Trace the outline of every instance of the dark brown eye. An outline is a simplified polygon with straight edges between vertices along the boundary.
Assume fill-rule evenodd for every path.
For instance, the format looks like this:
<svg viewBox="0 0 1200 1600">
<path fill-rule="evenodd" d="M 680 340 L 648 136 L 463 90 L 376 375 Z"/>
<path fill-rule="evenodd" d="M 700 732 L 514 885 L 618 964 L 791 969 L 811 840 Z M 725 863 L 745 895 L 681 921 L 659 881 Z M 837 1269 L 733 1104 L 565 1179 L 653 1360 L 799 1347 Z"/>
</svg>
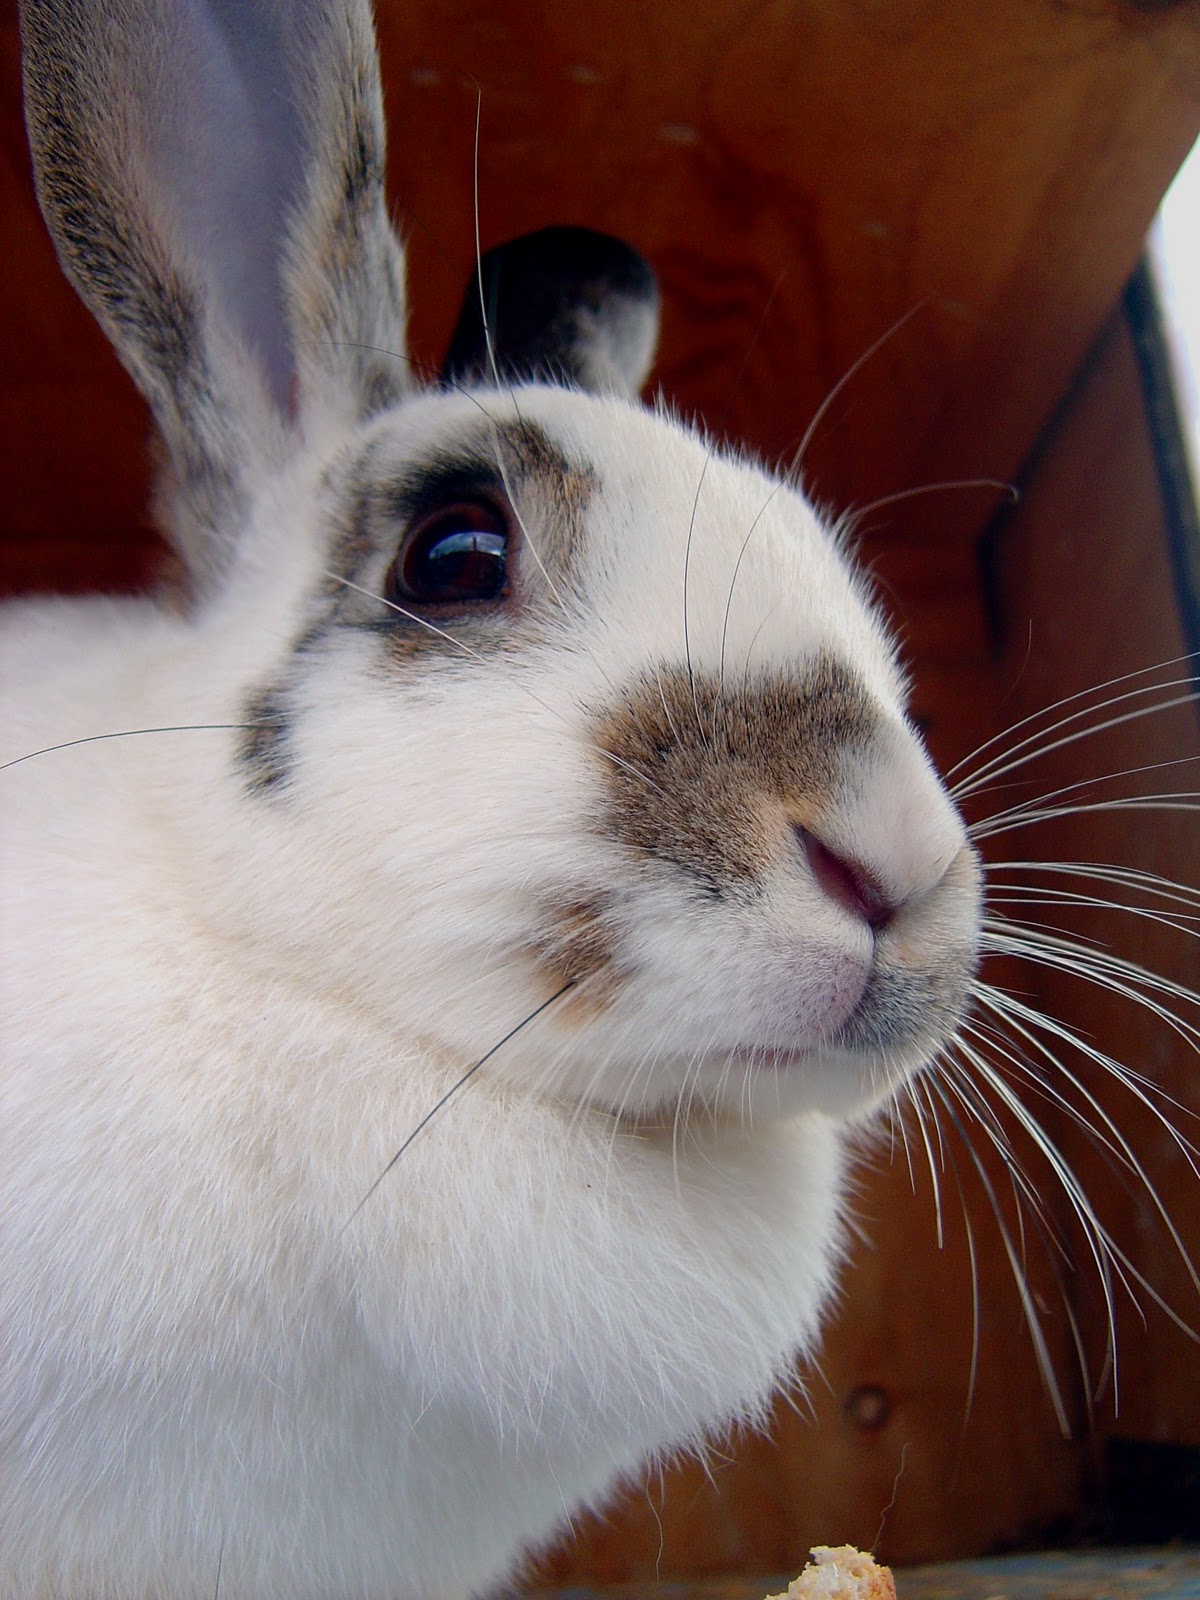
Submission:
<svg viewBox="0 0 1200 1600">
<path fill-rule="evenodd" d="M 389 570 L 385 586 L 386 597 L 398 603 L 458 604 L 494 601 L 503 597 L 508 587 L 509 526 L 500 507 L 485 499 L 464 499 L 440 507 L 420 518 L 411 528 Z"/>
</svg>

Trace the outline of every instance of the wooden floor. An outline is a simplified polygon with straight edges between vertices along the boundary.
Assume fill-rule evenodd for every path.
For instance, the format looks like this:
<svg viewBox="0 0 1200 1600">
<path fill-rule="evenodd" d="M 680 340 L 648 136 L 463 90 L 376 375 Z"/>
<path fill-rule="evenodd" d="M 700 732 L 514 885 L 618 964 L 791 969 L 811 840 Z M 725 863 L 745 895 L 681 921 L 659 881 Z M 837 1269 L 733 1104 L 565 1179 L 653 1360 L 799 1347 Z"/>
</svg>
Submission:
<svg viewBox="0 0 1200 1600">
<path fill-rule="evenodd" d="M 1200 1546 L 1181 1549 L 1030 1554 L 994 1559 L 896 1569 L 897 1600 L 1200 1600 Z M 768 1576 L 760 1579 L 726 1578 L 656 1585 L 633 1584 L 598 1588 L 573 1587 L 539 1591 L 528 1600 L 755 1600 L 786 1589 L 787 1578 Z"/>
</svg>

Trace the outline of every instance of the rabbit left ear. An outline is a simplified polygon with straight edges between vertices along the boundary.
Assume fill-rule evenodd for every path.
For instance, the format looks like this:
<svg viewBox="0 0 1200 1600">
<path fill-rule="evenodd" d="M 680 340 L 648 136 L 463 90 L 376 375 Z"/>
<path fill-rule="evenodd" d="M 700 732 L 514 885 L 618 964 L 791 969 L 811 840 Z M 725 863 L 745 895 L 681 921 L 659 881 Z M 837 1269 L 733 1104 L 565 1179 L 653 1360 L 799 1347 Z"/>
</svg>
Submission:
<svg viewBox="0 0 1200 1600">
<path fill-rule="evenodd" d="M 224 566 L 252 465 L 279 445 L 281 420 L 311 404 L 363 413 L 411 387 L 404 360 L 403 260 L 385 211 L 384 135 L 374 34 L 368 0 L 22 0 L 21 15 L 27 119 L 39 197 L 63 265 L 151 405 L 170 454 L 176 527 L 189 528 L 183 556 L 202 586 Z"/>
<path fill-rule="evenodd" d="M 531 378 L 564 382 L 589 391 L 635 395 L 645 382 L 653 361 L 658 336 L 659 296 L 653 270 L 635 250 L 618 239 L 582 228 L 553 227 L 523 236 L 484 254 L 477 274 L 471 279 L 443 368 L 443 379 L 455 382 L 497 382 Z"/>
</svg>

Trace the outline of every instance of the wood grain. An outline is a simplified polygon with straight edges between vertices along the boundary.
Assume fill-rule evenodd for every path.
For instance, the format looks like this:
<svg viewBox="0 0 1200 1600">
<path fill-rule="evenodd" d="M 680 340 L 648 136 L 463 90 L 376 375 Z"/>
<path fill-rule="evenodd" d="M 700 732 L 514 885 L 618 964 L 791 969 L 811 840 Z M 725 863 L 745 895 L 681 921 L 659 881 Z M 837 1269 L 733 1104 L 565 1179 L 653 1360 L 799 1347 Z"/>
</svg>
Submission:
<svg viewBox="0 0 1200 1600">
<path fill-rule="evenodd" d="M 579 9 L 515 0 L 384 0 L 379 9 L 392 135 L 392 190 L 409 239 L 415 357 L 438 360 L 473 260 L 475 117 L 480 110 L 478 193 L 483 245 L 551 221 L 586 222 L 633 239 L 663 277 L 667 310 L 658 382 L 677 403 L 772 457 L 789 456 L 828 391 L 899 318 L 909 315 L 830 409 L 808 455 L 808 476 L 818 496 L 839 510 L 938 480 L 1013 476 L 1114 304 L 1162 191 L 1200 127 L 1200 13 L 1196 1 L 1145 10 L 1099 0 L 714 0 L 703 7 L 663 0 L 632 13 L 614 0 Z M 35 210 L 20 119 L 15 0 L 0 6 L 0 233 L 6 242 L 0 321 L 7 359 L 0 425 L 0 485 L 7 585 L 135 581 L 145 570 L 146 418 L 102 340 L 60 276 Z M 967 490 L 895 506 L 885 542 L 977 533 L 996 500 Z"/>
<path fill-rule="evenodd" d="M 970 1562 L 958 1562 L 900 1569 L 894 1573 L 900 1600 L 1200 1600 L 1200 1555 L 1193 1549 L 1096 1550 L 1077 1554 L 1046 1553 Z M 621 1586 L 540 1591 L 536 1600 L 758 1600 L 786 1589 L 790 1573 L 772 1575 Z"/>
</svg>

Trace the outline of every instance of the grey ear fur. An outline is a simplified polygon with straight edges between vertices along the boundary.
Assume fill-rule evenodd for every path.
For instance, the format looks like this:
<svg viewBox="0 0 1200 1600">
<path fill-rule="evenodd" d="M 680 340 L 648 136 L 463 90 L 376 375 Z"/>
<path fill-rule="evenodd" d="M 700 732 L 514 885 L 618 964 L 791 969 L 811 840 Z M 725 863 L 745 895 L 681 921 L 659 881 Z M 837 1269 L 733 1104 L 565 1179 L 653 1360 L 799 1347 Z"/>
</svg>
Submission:
<svg viewBox="0 0 1200 1600">
<path fill-rule="evenodd" d="M 540 378 L 596 392 L 636 395 L 649 375 L 657 343 L 659 298 L 655 275 L 642 257 L 623 241 L 582 228 L 551 227 L 526 235 L 487 252 L 467 288 L 460 316 L 443 367 L 443 379 L 454 382 L 485 382 Z"/>
<path fill-rule="evenodd" d="M 404 357 L 403 257 L 387 218 L 384 190 L 384 134 L 373 26 L 365 0 L 21 0 L 26 113 L 39 199 L 63 266 L 152 407 L 169 454 L 168 515 L 197 588 L 210 588 L 227 565 L 253 470 L 285 446 L 286 422 L 311 402 L 365 413 L 411 388 Z"/>
</svg>

